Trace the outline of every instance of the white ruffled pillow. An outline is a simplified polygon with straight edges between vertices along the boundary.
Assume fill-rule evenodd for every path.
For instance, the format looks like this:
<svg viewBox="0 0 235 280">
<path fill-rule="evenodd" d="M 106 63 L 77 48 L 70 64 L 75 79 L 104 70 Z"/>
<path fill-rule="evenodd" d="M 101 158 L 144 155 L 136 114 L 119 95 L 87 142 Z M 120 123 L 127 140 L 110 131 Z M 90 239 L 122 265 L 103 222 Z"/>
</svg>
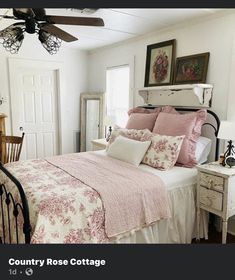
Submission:
<svg viewBox="0 0 235 280">
<path fill-rule="evenodd" d="M 210 154 L 212 144 L 212 140 L 208 138 L 201 136 L 200 136 L 198 140 L 196 145 L 196 149 L 195 153 L 196 161 L 200 164 L 207 162 L 209 154 Z"/>
<path fill-rule="evenodd" d="M 113 143 L 109 147 L 107 151 L 107 155 L 116 159 L 129 163 L 138 167 L 151 143 L 151 141 L 143 141 L 145 142 L 130 139 L 122 136 L 118 136 Z"/>
</svg>

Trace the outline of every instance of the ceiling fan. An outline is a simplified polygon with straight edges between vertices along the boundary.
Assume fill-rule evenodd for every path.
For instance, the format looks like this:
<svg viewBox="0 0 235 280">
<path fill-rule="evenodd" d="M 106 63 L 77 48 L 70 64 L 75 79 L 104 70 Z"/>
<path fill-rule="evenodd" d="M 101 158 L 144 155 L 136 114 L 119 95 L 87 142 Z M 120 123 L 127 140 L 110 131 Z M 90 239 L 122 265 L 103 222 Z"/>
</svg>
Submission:
<svg viewBox="0 0 235 280">
<path fill-rule="evenodd" d="M 46 12 L 44 8 L 13 8 L 13 16 L 4 15 L 0 17 L 7 19 L 13 19 L 19 21 L 11 25 L 0 32 L 0 43 L 4 46 L 6 50 L 12 53 L 17 53 L 21 47 L 24 37 L 24 33 L 34 34 L 34 33 L 38 34 L 38 38 L 42 44 L 45 49 L 51 54 L 55 54 L 59 49 L 61 45 L 62 40 L 68 42 L 72 42 L 78 40 L 77 38 L 54 25 L 54 24 L 71 25 L 98 26 L 104 26 L 104 22 L 102 18 L 88 17 L 78 17 L 62 16 L 46 15 Z"/>
</svg>

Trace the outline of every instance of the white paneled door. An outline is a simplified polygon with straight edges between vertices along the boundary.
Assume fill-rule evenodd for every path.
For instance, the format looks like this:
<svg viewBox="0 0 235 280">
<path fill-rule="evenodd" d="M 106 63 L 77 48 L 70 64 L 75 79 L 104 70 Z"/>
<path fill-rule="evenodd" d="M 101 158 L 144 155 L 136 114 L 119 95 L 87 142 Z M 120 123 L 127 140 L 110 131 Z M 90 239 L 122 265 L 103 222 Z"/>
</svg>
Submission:
<svg viewBox="0 0 235 280">
<path fill-rule="evenodd" d="M 41 158 L 59 154 L 58 153 L 58 133 L 57 90 L 56 70 L 53 70 L 22 67 L 15 71 L 14 72 L 14 77 L 11 76 L 11 96 L 12 124 L 13 135 L 21 135 L 23 130 L 25 133 L 25 141 L 23 146 L 21 159 Z"/>
</svg>

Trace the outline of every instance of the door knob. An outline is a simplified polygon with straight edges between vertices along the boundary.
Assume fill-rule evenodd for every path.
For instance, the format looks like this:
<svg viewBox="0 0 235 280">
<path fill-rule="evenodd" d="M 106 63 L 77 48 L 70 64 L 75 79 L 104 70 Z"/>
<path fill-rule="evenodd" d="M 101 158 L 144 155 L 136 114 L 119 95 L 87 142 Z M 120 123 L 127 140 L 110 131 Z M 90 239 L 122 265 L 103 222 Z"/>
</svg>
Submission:
<svg viewBox="0 0 235 280">
<path fill-rule="evenodd" d="M 23 131 L 23 127 L 22 126 L 18 128 L 20 129 L 18 130 Z"/>
</svg>

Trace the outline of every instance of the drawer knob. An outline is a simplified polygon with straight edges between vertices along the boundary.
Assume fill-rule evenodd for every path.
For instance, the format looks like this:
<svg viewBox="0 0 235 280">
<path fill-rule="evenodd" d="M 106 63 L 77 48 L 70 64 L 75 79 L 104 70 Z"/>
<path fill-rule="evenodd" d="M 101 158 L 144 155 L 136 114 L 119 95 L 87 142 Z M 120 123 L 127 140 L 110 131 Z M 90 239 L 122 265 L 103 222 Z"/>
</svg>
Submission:
<svg viewBox="0 0 235 280">
<path fill-rule="evenodd" d="M 209 188 L 212 188 L 213 186 L 213 180 L 211 178 L 209 181 Z"/>
<path fill-rule="evenodd" d="M 208 197 L 207 195 L 207 199 L 209 203 L 208 207 L 209 206 L 211 206 L 213 202 L 212 201 L 211 197 Z"/>
</svg>

